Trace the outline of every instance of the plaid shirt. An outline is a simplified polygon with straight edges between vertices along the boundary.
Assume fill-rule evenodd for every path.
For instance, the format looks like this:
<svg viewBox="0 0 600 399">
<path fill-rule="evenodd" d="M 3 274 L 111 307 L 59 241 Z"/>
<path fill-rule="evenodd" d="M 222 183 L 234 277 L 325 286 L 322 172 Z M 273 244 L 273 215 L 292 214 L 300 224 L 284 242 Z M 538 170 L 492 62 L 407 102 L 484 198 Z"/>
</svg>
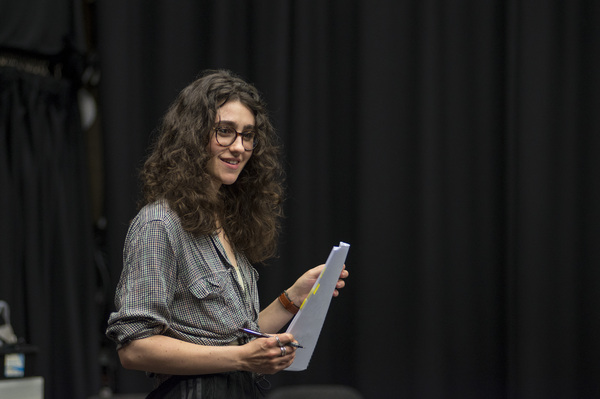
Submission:
<svg viewBox="0 0 600 399">
<path fill-rule="evenodd" d="M 124 253 L 124 266 L 116 292 L 116 312 L 112 313 L 108 323 L 107 336 L 118 344 L 118 348 L 130 341 L 159 334 L 202 345 L 226 345 L 237 339 L 246 340 L 237 328 L 243 327 L 258 330 L 259 299 L 257 289 L 258 274 L 243 254 L 236 253 L 237 264 L 245 285 L 243 291 L 237 278 L 235 269 L 228 261 L 223 247 L 217 235 L 196 237 L 183 230 L 178 217 L 163 200 L 145 206 L 131 223 L 125 242 Z"/>
</svg>

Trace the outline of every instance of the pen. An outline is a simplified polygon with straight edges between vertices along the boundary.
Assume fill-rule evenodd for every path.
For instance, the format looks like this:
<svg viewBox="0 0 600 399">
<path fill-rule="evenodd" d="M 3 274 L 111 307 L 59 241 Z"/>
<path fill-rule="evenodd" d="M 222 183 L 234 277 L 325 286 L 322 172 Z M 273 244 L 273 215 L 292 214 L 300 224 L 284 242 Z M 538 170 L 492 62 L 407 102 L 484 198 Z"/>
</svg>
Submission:
<svg viewBox="0 0 600 399">
<path fill-rule="evenodd" d="M 250 329 L 244 328 L 240 328 L 239 331 L 241 331 L 253 336 L 265 338 L 270 338 L 274 336 L 267 334 L 255 331 Z M 294 342 L 290 342 L 285 344 L 296 348 L 302 348 L 304 347 Z"/>
</svg>

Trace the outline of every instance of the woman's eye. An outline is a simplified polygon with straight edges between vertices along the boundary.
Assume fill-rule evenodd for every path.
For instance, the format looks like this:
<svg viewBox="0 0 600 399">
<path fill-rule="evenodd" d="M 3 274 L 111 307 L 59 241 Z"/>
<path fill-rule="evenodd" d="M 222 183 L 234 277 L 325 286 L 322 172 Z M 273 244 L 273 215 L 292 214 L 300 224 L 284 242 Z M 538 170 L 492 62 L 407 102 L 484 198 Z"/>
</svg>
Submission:
<svg viewBox="0 0 600 399">
<path fill-rule="evenodd" d="M 225 128 L 218 128 L 217 131 L 220 135 L 225 135 L 223 136 L 231 135 L 232 133 L 231 129 Z"/>
</svg>

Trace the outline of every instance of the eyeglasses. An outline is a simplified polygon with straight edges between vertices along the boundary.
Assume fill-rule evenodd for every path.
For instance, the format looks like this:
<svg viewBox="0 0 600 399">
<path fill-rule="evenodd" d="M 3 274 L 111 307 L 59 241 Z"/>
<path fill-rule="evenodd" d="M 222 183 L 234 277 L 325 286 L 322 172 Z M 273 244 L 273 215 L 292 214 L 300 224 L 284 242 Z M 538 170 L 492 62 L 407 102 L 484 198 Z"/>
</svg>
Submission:
<svg viewBox="0 0 600 399">
<path fill-rule="evenodd" d="M 220 146 L 227 147 L 231 146 L 236 140 L 238 135 L 242 137 L 242 145 L 246 151 L 252 151 L 256 147 L 257 143 L 256 135 L 256 131 L 252 130 L 241 132 L 237 132 L 233 127 L 227 126 L 220 126 L 220 125 L 213 128 L 216 132 L 215 137 L 217 142 Z"/>
</svg>

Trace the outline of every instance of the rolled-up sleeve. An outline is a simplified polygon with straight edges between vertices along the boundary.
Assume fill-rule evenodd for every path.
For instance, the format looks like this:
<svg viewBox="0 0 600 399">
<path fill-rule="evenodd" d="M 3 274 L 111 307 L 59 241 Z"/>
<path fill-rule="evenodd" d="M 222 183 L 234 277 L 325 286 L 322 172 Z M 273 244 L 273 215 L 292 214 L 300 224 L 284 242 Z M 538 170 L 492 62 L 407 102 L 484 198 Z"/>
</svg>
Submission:
<svg viewBox="0 0 600 399">
<path fill-rule="evenodd" d="M 117 286 L 115 298 L 116 311 L 112 313 L 108 321 L 107 336 L 120 347 L 135 339 L 139 339 L 167 332 L 171 323 L 170 306 L 174 296 L 177 282 L 177 260 L 169 238 L 168 232 L 164 222 L 160 220 L 141 221 L 137 219 L 131 223 L 125 242 L 123 259 L 124 263 L 121 277 Z"/>
</svg>

